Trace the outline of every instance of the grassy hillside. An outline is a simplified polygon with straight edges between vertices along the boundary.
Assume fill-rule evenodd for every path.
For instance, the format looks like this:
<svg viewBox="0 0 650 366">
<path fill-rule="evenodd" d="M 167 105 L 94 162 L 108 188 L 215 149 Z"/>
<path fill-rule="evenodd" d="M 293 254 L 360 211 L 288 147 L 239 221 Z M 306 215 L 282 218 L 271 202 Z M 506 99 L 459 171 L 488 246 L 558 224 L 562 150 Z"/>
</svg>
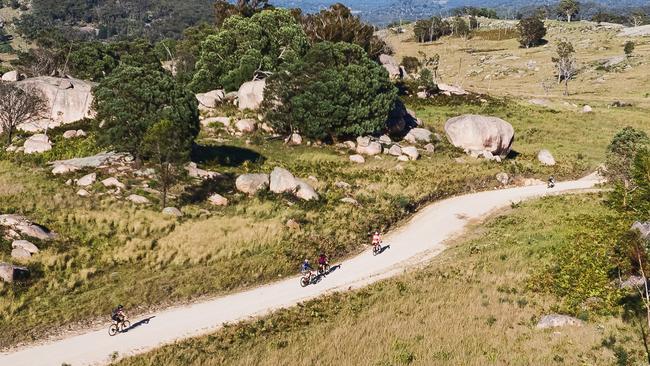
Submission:
<svg viewBox="0 0 650 366">
<path fill-rule="evenodd" d="M 480 19 L 484 26 L 470 38 L 445 37 L 433 43 L 417 43 L 413 38 L 412 25 L 407 27 L 405 33 L 395 34 L 387 30 L 381 32 L 395 51 L 396 59 L 401 61 L 403 56 L 418 56 L 418 50 L 431 55 L 439 53 L 441 82 L 453 84 L 475 91 L 493 95 L 512 96 L 526 100 L 533 98 L 549 98 L 549 104 L 559 107 L 573 108 L 564 104 L 565 100 L 577 104 L 583 102 L 609 104 L 615 101 L 624 101 L 641 106 L 650 106 L 650 76 L 646 71 L 650 62 L 650 39 L 646 37 L 617 37 L 618 30 L 600 26 L 591 22 L 578 22 L 569 24 L 555 21 L 547 21 L 547 45 L 527 49 L 519 47 L 515 32 L 506 29 L 515 27 L 516 21 Z M 556 43 L 563 38 L 573 42 L 580 71 L 575 80 L 570 82 L 570 98 L 562 98 L 563 87 L 557 83 L 551 58 L 556 56 Z M 636 43 L 634 56 L 610 67 L 603 66 L 609 59 L 624 56 L 623 45 L 628 39 Z"/>
<path fill-rule="evenodd" d="M 515 365 L 588 364 L 593 365 L 632 364 L 643 361 L 642 344 L 632 327 L 616 319 L 592 316 L 584 327 L 539 330 L 534 327 L 541 316 L 555 311 L 560 305 L 555 298 L 531 291 L 531 277 L 552 259 L 551 253 L 568 241 L 590 230 L 591 223 L 612 215 L 601 203 L 599 195 L 583 195 L 540 199 L 499 213 L 466 237 L 451 244 L 449 249 L 425 267 L 352 293 L 338 294 L 315 300 L 261 319 L 229 326 L 212 335 L 185 341 L 116 363 L 121 366 L 164 365 L 280 365 L 343 364 L 376 365 Z"/>
</svg>

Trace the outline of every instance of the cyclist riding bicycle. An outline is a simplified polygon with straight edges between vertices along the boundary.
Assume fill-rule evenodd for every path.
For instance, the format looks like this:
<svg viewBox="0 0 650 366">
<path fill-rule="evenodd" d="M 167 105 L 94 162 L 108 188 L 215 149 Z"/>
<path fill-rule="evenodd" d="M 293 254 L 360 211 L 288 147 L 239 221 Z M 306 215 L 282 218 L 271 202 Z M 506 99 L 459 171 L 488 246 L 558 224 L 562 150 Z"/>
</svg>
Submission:
<svg viewBox="0 0 650 366">
<path fill-rule="evenodd" d="M 372 244 L 373 246 L 377 246 L 381 245 L 382 241 L 382 237 L 378 231 L 375 231 L 375 232 L 372 238 Z"/>
<path fill-rule="evenodd" d="M 112 312 L 111 315 L 111 319 L 116 322 L 119 323 L 123 322 L 126 318 L 123 305 L 119 304 Z"/>
<path fill-rule="evenodd" d="M 313 269 L 310 264 L 308 259 L 305 259 L 301 266 L 300 272 L 305 275 L 308 271 L 310 273 Z"/>
<path fill-rule="evenodd" d="M 324 271 L 326 267 L 327 266 L 329 265 L 329 261 L 327 256 L 325 254 L 321 253 L 318 259 L 319 270 Z"/>
</svg>

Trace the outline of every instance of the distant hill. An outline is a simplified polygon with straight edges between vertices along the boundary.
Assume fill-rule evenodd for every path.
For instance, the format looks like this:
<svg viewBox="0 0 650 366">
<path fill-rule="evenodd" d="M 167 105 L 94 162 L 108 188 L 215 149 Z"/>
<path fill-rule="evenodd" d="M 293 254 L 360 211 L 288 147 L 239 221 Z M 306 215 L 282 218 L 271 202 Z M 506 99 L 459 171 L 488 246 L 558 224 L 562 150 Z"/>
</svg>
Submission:
<svg viewBox="0 0 650 366">
<path fill-rule="evenodd" d="M 275 0 L 271 2 L 276 6 L 289 7 L 298 7 L 307 12 L 315 12 L 336 2 L 341 2 L 356 11 L 366 20 L 378 25 L 384 25 L 389 22 L 397 20 L 401 17 L 405 19 L 414 19 L 431 16 L 435 14 L 448 15 L 450 10 L 464 6 L 496 8 L 503 17 L 514 17 L 518 10 L 545 5 L 554 5 L 557 1 L 544 0 L 540 1 L 534 0 L 338 0 Z M 644 6 L 650 6 L 648 0 L 596 0 L 582 2 L 587 14 L 592 13 L 600 9 L 617 9 Z"/>
</svg>

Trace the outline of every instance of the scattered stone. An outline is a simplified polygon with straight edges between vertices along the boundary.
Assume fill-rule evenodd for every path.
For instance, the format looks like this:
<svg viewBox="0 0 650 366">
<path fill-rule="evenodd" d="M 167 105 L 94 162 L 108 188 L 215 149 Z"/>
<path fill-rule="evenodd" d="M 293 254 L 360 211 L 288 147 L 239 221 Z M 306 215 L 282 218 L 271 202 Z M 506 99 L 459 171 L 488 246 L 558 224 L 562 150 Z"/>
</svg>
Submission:
<svg viewBox="0 0 650 366">
<path fill-rule="evenodd" d="M 302 138 L 299 134 L 295 133 L 292 133 L 285 141 L 286 143 L 290 145 L 298 145 L 302 144 Z"/>
<path fill-rule="evenodd" d="M 269 125 L 265 122 L 260 125 L 261 130 L 266 133 L 273 134 L 275 133 L 274 129 Z"/>
<path fill-rule="evenodd" d="M 136 204 L 146 204 L 150 203 L 149 199 L 148 199 L 145 197 L 139 195 L 133 194 L 129 195 L 126 199 Z"/>
<path fill-rule="evenodd" d="M 354 199 L 349 197 L 344 197 L 346 198 L 342 198 L 340 201 L 344 203 L 351 204 L 357 206 L 359 205 L 358 201 Z"/>
<path fill-rule="evenodd" d="M 286 223 L 286 227 L 290 229 L 295 231 L 299 231 L 301 227 L 300 228 L 300 224 L 297 221 L 293 219 L 289 219 Z"/>
<path fill-rule="evenodd" d="M 283 193 L 287 192 L 291 193 L 295 192 L 298 187 L 298 183 L 295 177 L 287 170 L 283 168 L 279 167 L 275 167 L 270 175 L 270 183 L 269 188 L 271 192 L 276 193 Z"/>
<path fill-rule="evenodd" d="M 351 186 L 349 183 L 342 181 L 338 181 L 334 183 L 334 186 L 341 189 L 346 189 L 346 190 L 351 188 Z"/>
<path fill-rule="evenodd" d="M 351 141 L 346 141 L 342 143 L 344 144 L 343 145 L 349 149 L 353 150 L 356 149 L 356 145 L 355 142 Z"/>
<path fill-rule="evenodd" d="M 65 174 L 77 171 L 79 168 L 75 166 L 67 164 L 60 164 L 55 166 L 52 170 L 52 174 L 57 175 Z"/>
<path fill-rule="evenodd" d="M 402 155 L 397 158 L 398 161 L 403 162 L 409 161 L 409 157 L 405 155 Z"/>
<path fill-rule="evenodd" d="M 639 276 L 631 276 L 624 281 L 620 282 L 619 287 L 619 288 L 624 289 L 635 289 L 644 286 L 644 282 L 643 277 Z"/>
<path fill-rule="evenodd" d="M 12 71 L 7 72 L 2 75 L 2 81 L 7 82 L 15 82 L 19 80 L 19 74 L 16 70 L 12 70 Z"/>
<path fill-rule="evenodd" d="M 229 201 L 228 200 L 228 199 L 216 193 L 211 195 L 208 199 L 209 203 L 216 206 L 227 206 Z"/>
<path fill-rule="evenodd" d="M 433 153 L 435 152 L 435 145 L 434 145 L 430 143 L 426 145 L 425 144 L 424 148 L 426 152 Z"/>
<path fill-rule="evenodd" d="M 35 254 L 39 252 L 39 250 L 37 246 L 30 242 L 26 240 L 14 240 L 12 243 L 12 248 L 20 248 L 26 251 L 31 254 Z"/>
<path fill-rule="evenodd" d="M 200 93 L 195 95 L 195 96 L 199 103 L 199 110 L 209 111 L 215 108 L 217 104 L 221 102 L 224 98 L 225 94 L 224 90 L 213 90 L 206 93 Z"/>
<path fill-rule="evenodd" d="M 565 315 L 557 314 L 549 314 L 551 315 L 546 315 L 541 318 L 538 323 L 537 326 L 538 329 L 543 329 L 560 327 L 567 326 L 582 326 L 584 322 L 576 318 Z"/>
<path fill-rule="evenodd" d="M 419 153 L 416 148 L 412 146 L 407 146 L 409 147 L 403 147 L 402 150 L 403 154 L 407 156 L 411 160 L 417 160 L 419 157 Z"/>
<path fill-rule="evenodd" d="M 51 150 L 52 146 L 50 141 L 46 134 L 35 134 L 28 138 L 23 145 L 25 154 L 42 153 Z"/>
<path fill-rule="evenodd" d="M 68 130 L 64 132 L 62 136 L 64 137 L 62 138 L 68 139 L 75 138 L 77 135 L 77 131 L 75 130 Z"/>
<path fill-rule="evenodd" d="M 72 179 L 67 179 L 69 180 L 66 180 L 65 184 L 68 186 L 71 186 L 73 182 Z"/>
<path fill-rule="evenodd" d="M 296 179 L 297 183 L 297 191 L 295 192 L 295 196 L 303 200 L 309 201 L 312 200 L 318 200 L 319 196 L 311 185 L 304 181 L 300 179 Z"/>
<path fill-rule="evenodd" d="M 178 208 L 174 207 L 166 207 L 162 210 L 162 214 L 168 216 L 181 217 L 184 215 L 183 214 Z"/>
<path fill-rule="evenodd" d="M 142 169 L 136 170 L 133 172 L 133 174 L 138 177 L 147 177 L 151 178 L 151 177 L 155 176 L 156 173 L 154 169 L 152 168 L 144 168 L 146 169 Z"/>
<path fill-rule="evenodd" d="M 386 145 L 392 144 L 392 142 L 391 138 L 387 135 L 383 135 L 379 137 L 379 142 Z"/>
<path fill-rule="evenodd" d="M 556 165 L 556 161 L 550 151 L 546 149 L 541 149 L 543 150 L 540 150 L 537 156 L 538 159 L 541 164 L 547 166 L 552 166 Z"/>
<path fill-rule="evenodd" d="M 361 155 L 356 154 L 354 155 L 349 156 L 349 160 L 352 162 L 360 164 L 365 163 L 365 158 Z"/>
<path fill-rule="evenodd" d="M 117 180 L 116 178 L 112 177 L 100 181 L 106 187 L 114 187 L 122 189 L 126 188 L 125 187 L 125 185 Z"/>
<path fill-rule="evenodd" d="M 368 147 L 371 142 L 371 138 L 368 136 L 359 136 L 356 138 L 356 142 L 357 142 L 355 146 L 364 147 Z"/>
<path fill-rule="evenodd" d="M 269 175 L 265 174 L 243 174 L 237 178 L 235 183 L 237 190 L 250 195 L 256 194 L 258 191 L 263 190 L 269 187 Z"/>
<path fill-rule="evenodd" d="M 250 133 L 255 132 L 257 123 L 255 119 L 241 119 L 243 120 L 239 120 L 235 123 L 235 127 L 239 132 L 246 133 Z"/>
<path fill-rule="evenodd" d="M 398 156 L 402 155 L 402 148 L 398 145 L 392 145 L 388 151 L 388 154 L 394 156 Z"/>
<path fill-rule="evenodd" d="M 593 112 L 593 110 L 591 106 L 587 105 L 584 105 L 582 109 L 582 113 L 589 113 Z"/>
<path fill-rule="evenodd" d="M 476 151 L 487 151 L 504 159 L 510 152 L 514 140 L 514 130 L 511 124 L 499 118 L 477 115 L 463 115 L 449 119 L 445 124 L 445 131 L 450 142 L 455 146 L 463 149 L 467 152 Z"/>
<path fill-rule="evenodd" d="M 238 106 L 240 110 L 247 110 L 245 109 L 255 110 L 259 108 L 264 99 L 264 91 L 266 84 L 266 80 L 257 80 L 243 83 L 238 91 Z"/>
<path fill-rule="evenodd" d="M 356 152 L 359 154 L 363 154 L 365 155 L 372 156 L 381 154 L 383 150 L 382 145 L 378 142 L 373 142 L 375 141 L 371 142 L 366 146 L 362 146 L 362 145 L 357 146 Z"/>
<path fill-rule="evenodd" d="M 87 135 L 85 131 L 81 129 L 80 129 L 76 131 L 76 137 L 86 137 Z"/>
<path fill-rule="evenodd" d="M 463 89 L 459 87 L 446 84 L 442 83 L 438 83 L 438 88 L 442 94 L 449 95 L 447 96 L 454 95 L 465 95 L 469 94 L 468 92 Z"/>
<path fill-rule="evenodd" d="M 13 248 L 11 252 L 11 257 L 18 260 L 27 260 L 31 258 L 31 254 L 25 250 L 21 248 Z"/>
<path fill-rule="evenodd" d="M 26 278 L 29 276 L 29 271 L 26 267 L 22 267 L 16 266 L 6 263 L 0 263 L 0 279 L 7 283 L 13 283 L 14 281 Z"/>
<path fill-rule="evenodd" d="M 89 186 L 95 183 L 95 182 L 97 178 L 97 174 L 95 173 L 90 173 L 77 180 L 76 183 L 78 186 L 85 187 Z"/>
<path fill-rule="evenodd" d="M 11 145 L 9 146 L 4 150 L 7 152 L 16 152 L 18 148 L 19 147 L 13 146 L 15 145 Z"/>
<path fill-rule="evenodd" d="M 188 174 L 190 177 L 202 179 L 210 179 L 215 178 L 220 176 L 220 174 L 219 173 L 206 170 L 198 168 L 196 163 L 192 162 L 190 162 L 185 168 L 188 172 Z"/>
<path fill-rule="evenodd" d="M 546 107 L 550 107 L 551 103 L 549 100 L 545 99 L 531 99 L 530 98 L 529 103 L 534 105 Z"/>
<path fill-rule="evenodd" d="M 422 128 L 412 128 L 403 139 L 414 144 L 419 142 L 424 143 L 430 143 L 432 139 L 432 132 L 426 129 Z"/>
<path fill-rule="evenodd" d="M 499 172 L 501 173 L 496 174 L 496 179 L 500 184 L 504 186 L 508 185 L 510 178 L 508 174 L 504 172 Z"/>
<path fill-rule="evenodd" d="M 90 195 L 90 194 L 87 190 L 83 189 L 79 189 L 76 193 L 78 195 L 82 197 L 86 197 Z"/>
</svg>

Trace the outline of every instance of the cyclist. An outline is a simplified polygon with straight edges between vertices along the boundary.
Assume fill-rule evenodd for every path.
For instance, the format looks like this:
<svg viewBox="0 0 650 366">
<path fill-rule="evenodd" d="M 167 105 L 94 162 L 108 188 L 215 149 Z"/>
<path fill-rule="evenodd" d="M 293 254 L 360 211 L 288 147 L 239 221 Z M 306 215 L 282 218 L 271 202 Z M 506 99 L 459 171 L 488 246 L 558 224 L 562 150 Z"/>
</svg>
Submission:
<svg viewBox="0 0 650 366">
<path fill-rule="evenodd" d="M 554 188 L 555 186 L 555 178 L 552 176 L 550 176 L 548 180 L 548 188 Z"/>
<path fill-rule="evenodd" d="M 382 241 L 382 237 L 380 233 L 377 231 L 375 231 L 373 236 L 372 239 L 372 245 L 376 247 L 379 246 L 381 246 Z"/>
<path fill-rule="evenodd" d="M 300 271 L 302 274 L 311 273 L 311 272 L 313 269 L 310 264 L 308 259 L 305 259 L 301 265 L 301 267 Z"/>
<path fill-rule="evenodd" d="M 119 323 L 123 322 L 126 318 L 123 305 L 119 304 L 112 312 L 111 315 L 111 319 L 116 322 Z"/>
<path fill-rule="evenodd" d="M 329 260 L 327 256 L 325 254 L 321 253 L 318 259 L 319 270 L 322 272 L 326 272 L 326 268 L 329 264 Z"/>
</svg>

